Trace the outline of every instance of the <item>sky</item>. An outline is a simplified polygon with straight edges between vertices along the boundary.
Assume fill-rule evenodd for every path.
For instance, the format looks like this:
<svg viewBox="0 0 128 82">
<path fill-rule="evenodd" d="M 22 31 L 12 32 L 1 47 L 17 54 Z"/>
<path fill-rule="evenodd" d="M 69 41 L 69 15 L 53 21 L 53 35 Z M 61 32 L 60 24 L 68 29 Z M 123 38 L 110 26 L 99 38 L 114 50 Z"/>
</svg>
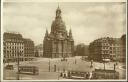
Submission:
<svg viewBox="0 0 128 82">
<path fill-rule="evenodd" d="M 125 3 L 114 3 L 106 2 L 108 3 L 102 2 L 95 2 L 97 3 L 90 2 L 92 3 L 86 2 L 59 2 L 61 3 L 53 2 L 4 2 L 3 5 L 3 31 L 6 32 L 18 32 L 23 35 L 24 38 L 29 38 L 33 40 L 35 44 L 35 45 L 42 44 L 46 30 L 47 28 L 50 33 L 50 31 L 52 22 L 55 18 L 55 12 L 59 3 L 60 8 L 62 12 L 62 18 L 66 25 L 66 29 L 69 31 L 70 27 L 72 29 L 73 39 L 74 37 L 75 44 L 83 43 L 87 45 L 89 45 L 89 43 L 98 38 L 105 37 L 110 37 L 119 38 L 124 34 L 126 33 L 126 14 Z"/>
</svg>

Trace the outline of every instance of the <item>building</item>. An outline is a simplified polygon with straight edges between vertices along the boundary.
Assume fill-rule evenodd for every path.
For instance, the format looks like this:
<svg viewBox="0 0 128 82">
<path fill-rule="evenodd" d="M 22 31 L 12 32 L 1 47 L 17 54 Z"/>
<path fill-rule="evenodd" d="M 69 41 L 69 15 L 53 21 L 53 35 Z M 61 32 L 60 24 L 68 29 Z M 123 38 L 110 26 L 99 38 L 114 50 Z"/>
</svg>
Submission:
<svg viewBox="0 0 128 82">
<path fill-rule="evenodd" d="M 122 46 L 122 42 L 121 38 L 117 38 L 103 37 L 105 38 L 101 38 L 97 39 L 90 43 L 89 47 L 89 51 L 90 55 L 89 54 L 89 59 L 97 60 L 98 61 L 102 61 L 104 59 L 109 59 L 115 61 L 120 61 L 120 58 L 121 60 L 123 56 L 124 58 L 123 53 L 127 53 L 122 50 L 123 49 Z"/>
<path fill-rule="evenodd" d="M 107 40 L 107 38 L 99 38 L 101 39 L 97 39 L 90 43 L 89 48 L 89 54 L 90 52 L 89 58 L 95 60 L 100 61 L 104 58 L 110 58 L 110 54 L 109 56 L 110 52 L 109 51 L 109 46 L 110 46 Z"/>
<path fill-rule="evenodd" d="M 35 57 L 43 57 L 43 44 L 38 44 L 40 45 L 35 46 Z"/>
<path fill-rule="evenodd" d="M 23 39 L 24 41 L 24 57 L 25 61 L 33 60 L 35 56 L 34 51 L 34 42 L 30 39 Z"/>
<path fill-rule="evenodd" d="M 49 34 L 47 29 L 46 32 L 43 43 L 43 56 L 46 57 L 55 58 L 64 57 L 68 57 L 73 56 L 74 46 L 74 42 L 72 34 L 71 29 L 70 29 L 69 33 L 67 32 L 65 24 L 62 19 L 61 14 L 61 9 L 58 7 L 56 11 L 56 15 L 55 19 L 52 23 L 51 27 L 51 31 Z"/>
<path fill-rule="evenodd" d="M 33 53 L 34 49 L 33 51 L 34 45 L 33 41 L 32 41 L 29 39 L 24 39 L 21 34 L 17 33 L 13 33 L 5 32 L 3 35 L 3 50 L 4 60 L 2 61 L 7 62 L 14 62 L 18 60 L 19 58 L 20 61 L 24 61 L 30 59 L 31 59 L 31 58 L 34 54 Z"/>
<path fill-rule="evenodd" d="M 19 56 L 19 60 L 22 61 L 24 60 L 24 44 L 22 35 L 17 33 L 18 34 L 12 33 L 4 33 L 3 38 L 3 50 L 4 58 L 4 62 L 14 62 L 18 60 L 18 56 Z"/>
<path fill-rule="evenodd" d="M 121 40 L 122 50 L 122 55 L 120 57 L 122 62 L 123 60 L 125 63 L 126 59 L 126 34 L 125 34 L 121 36 Z"/>
<path fill-rule="evenodd" d="M 110 54 L 110 59 L 115 61 L 119 61 L 120 59 L 121 54 L 122 56 L 122 50 L 121 39 L 119 38 L 108 38 L 108 39 L 110 46 L 110 50 L 109 48 Z"/>
<path fill-rule="evenodd" d="M 81 44 L 76 45 L 74 49 L 74 52 L 75 56 L 88 56 L 89 55 L 89 51 L 88 47 L 90 46 L 83 44 L 85 43 L 81 43 Z"/>
</svg>

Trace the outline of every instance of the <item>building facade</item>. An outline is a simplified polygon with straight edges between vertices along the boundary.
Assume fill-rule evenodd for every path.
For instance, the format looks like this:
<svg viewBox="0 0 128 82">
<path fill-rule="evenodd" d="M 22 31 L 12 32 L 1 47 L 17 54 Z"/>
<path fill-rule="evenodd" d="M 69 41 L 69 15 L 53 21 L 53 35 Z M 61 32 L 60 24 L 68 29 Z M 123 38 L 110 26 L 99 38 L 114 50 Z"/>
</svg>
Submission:
<svg viewBox="0 0 128 82">
<path fill-rule="evenodd" d="M 110 46 L 110 50 L 109 48 L 110 54 L 110 59 L 116 61 L 118 60 L 118 62 L 121 58 L 122 52 L 122 48 L 121 39 L 119 38 L 110 38 L 108 39 Z"/>
<path fill-rule="evenodd" d="M 110 46 L 107 40 L 107 38 L 99 38 L 101 39 L 94 40 L 94 41 L 90 43 L 89 48 L 89 54 L 90 52 L 89 58 L 95 60 L 99 61 L 105 58 L 110 58 L 110 57 L 109 53 L 110 54 L 109 50 L 109 46 Z"/>
<path fill-rule="evenodd" d="M 21 34 L 17 33 L 11 33 L 5 32 L 3 35 L 3 56 L 4 60 L 2 60 L 6 63 L 7 62 L 15 62 L 19 59 L 21 61 L 25 61 L 26 59 L 26 55 L 28 59 L 29 58 L 31 57 L 31 55 L 29 56 L 28 57 L 26 52 L 30 51 L 28 50 L 30 49 L 26 49 L 26 44 L 24 40 L 25 40 L 22 36 Z M 32 53 L 32 52 L 33 51 L 29 52 Z"/>
<path fill-rule="evenodd" d="M 121 36 L 121 40 L 122 50 L 122 55 L 120 56 L 121 60 L 121 61 L 125 62 L 126 60 L 126 34 L 125 34 Z"/>
<path fill-rule="evenodd" d="M 21 34 L 8 33 L 4 33 L 3 38 L 3 48 L 4 46 L 3 50 L 4 58 L 4 62 L 13 62 L 18 60 L 18 56 L 19 56 L 19 60 L 22 61 L 24 60 L 24 45 L 23 38 Z"/>
<path fill-rule="evenodd" d="M 103 37 L 105 38 L 101 38 L 97 39 L 90 43 L 89 47 L 89 51 L 90 55 L 89 54 L 89 59 L 91 59 L 95 60 L 100 61 L 104 59 L 109 59 L 115 61 L 119 61 L 123 59 L 121 58 L 125 58 L 124 57 L 123 53 L 127 53 L 122 50 L 123 49 L 122 46 L 122 42 L 121 38 L 117 38 Z"/>
<path fill-rule="evenodd" d="M 33 60 L 35 56 L 34 51 L 34 42 L 30 39 L 24 39 L 24 57 L 25 61 Z"/>
<path fill-rule="evenodd" d="M 70 29 L 69 33 L 67 32 L 65 24 L 62 19 L 61 14 L 61 9 L 58 7 L 56 11 L 56 15 L 55 19 L 52 23 L 51 27 L 51 31 L 49 34 L 47 29 L 46 32 L 43 43 L 43 56 L 46 57 L 55 58 L 64 57 L 68 57 L 73 56 L 74 46 L 74 42 L 72 34 L 71 29 Z"/>
</svg>

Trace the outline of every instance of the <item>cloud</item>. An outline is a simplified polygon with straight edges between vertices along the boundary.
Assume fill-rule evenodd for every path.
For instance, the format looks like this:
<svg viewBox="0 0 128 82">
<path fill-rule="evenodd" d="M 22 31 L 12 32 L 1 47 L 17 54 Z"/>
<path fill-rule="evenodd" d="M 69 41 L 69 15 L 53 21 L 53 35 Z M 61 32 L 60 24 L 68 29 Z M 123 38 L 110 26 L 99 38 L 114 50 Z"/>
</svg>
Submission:
<svg viewBox="0 0 128 82">
<path fill-rule="evenodd" d="M 125 23 L 126 21 L 125 17 L 126 13 L 125 8 L 125 4 L 123 3 L 59 3 L 61 4 L 60 8 L 61 6 L 63 20 L 65 23 L 68 31 L 71 27 L 74 38 L 76 44 L 81 43 L 89 44 L 92 41 L 97 38 L 103 37 L 106 36 L 117 37 L 121 37 L 121 35 L 125 33 L 126 27 Z M 3 21 L 4 31 L 15 31 L 19 32 L 24 36 L 22 37 L 30 38 L 37 44 L 42 43 L 45 33 L 46 28 L 50 31 L 52 22 L 55 18 L 55 12 L 58 4 L 56 3 L 31 3 L 25 2 L 21 3 L 11 2 L 12 3 L 7 2 L 5 4 L 4 2 L 3 16 L 4 14 Z"/>
</svg>

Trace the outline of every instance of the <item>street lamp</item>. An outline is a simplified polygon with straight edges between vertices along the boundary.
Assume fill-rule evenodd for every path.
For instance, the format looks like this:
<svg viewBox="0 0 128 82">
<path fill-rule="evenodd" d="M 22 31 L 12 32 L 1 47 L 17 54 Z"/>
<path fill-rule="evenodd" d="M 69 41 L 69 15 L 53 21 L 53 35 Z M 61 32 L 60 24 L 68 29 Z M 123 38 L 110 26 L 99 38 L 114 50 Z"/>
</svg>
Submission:
<svg viewBox="0 0 128 82">
<path fill-rule="evenodd" d="M 50 71 L 50 57 L 49 59 L 49 73 Z"/>
<path fill-rule="evenodd" d="M 104 56 L 104 71 L 105 69 L 105 54 Z"/>
<path fill-rule="evenodd" d="M 116 65 L 118 65 L 118 64 L 117 61 L 118 63 L 118 58 L 116 53 Z"/>
<path fill-rule="evenodd" d="M 20 65 L 19 55 L 22 53 L 18 51 L 20 50 L 18 48 L 17 57 L 17 69 L 18 67 L 17 76 L 17 80 L 20 80 L 19 76 L 20 78 L 19 73 L 19 63 Z"/>
</svg>

